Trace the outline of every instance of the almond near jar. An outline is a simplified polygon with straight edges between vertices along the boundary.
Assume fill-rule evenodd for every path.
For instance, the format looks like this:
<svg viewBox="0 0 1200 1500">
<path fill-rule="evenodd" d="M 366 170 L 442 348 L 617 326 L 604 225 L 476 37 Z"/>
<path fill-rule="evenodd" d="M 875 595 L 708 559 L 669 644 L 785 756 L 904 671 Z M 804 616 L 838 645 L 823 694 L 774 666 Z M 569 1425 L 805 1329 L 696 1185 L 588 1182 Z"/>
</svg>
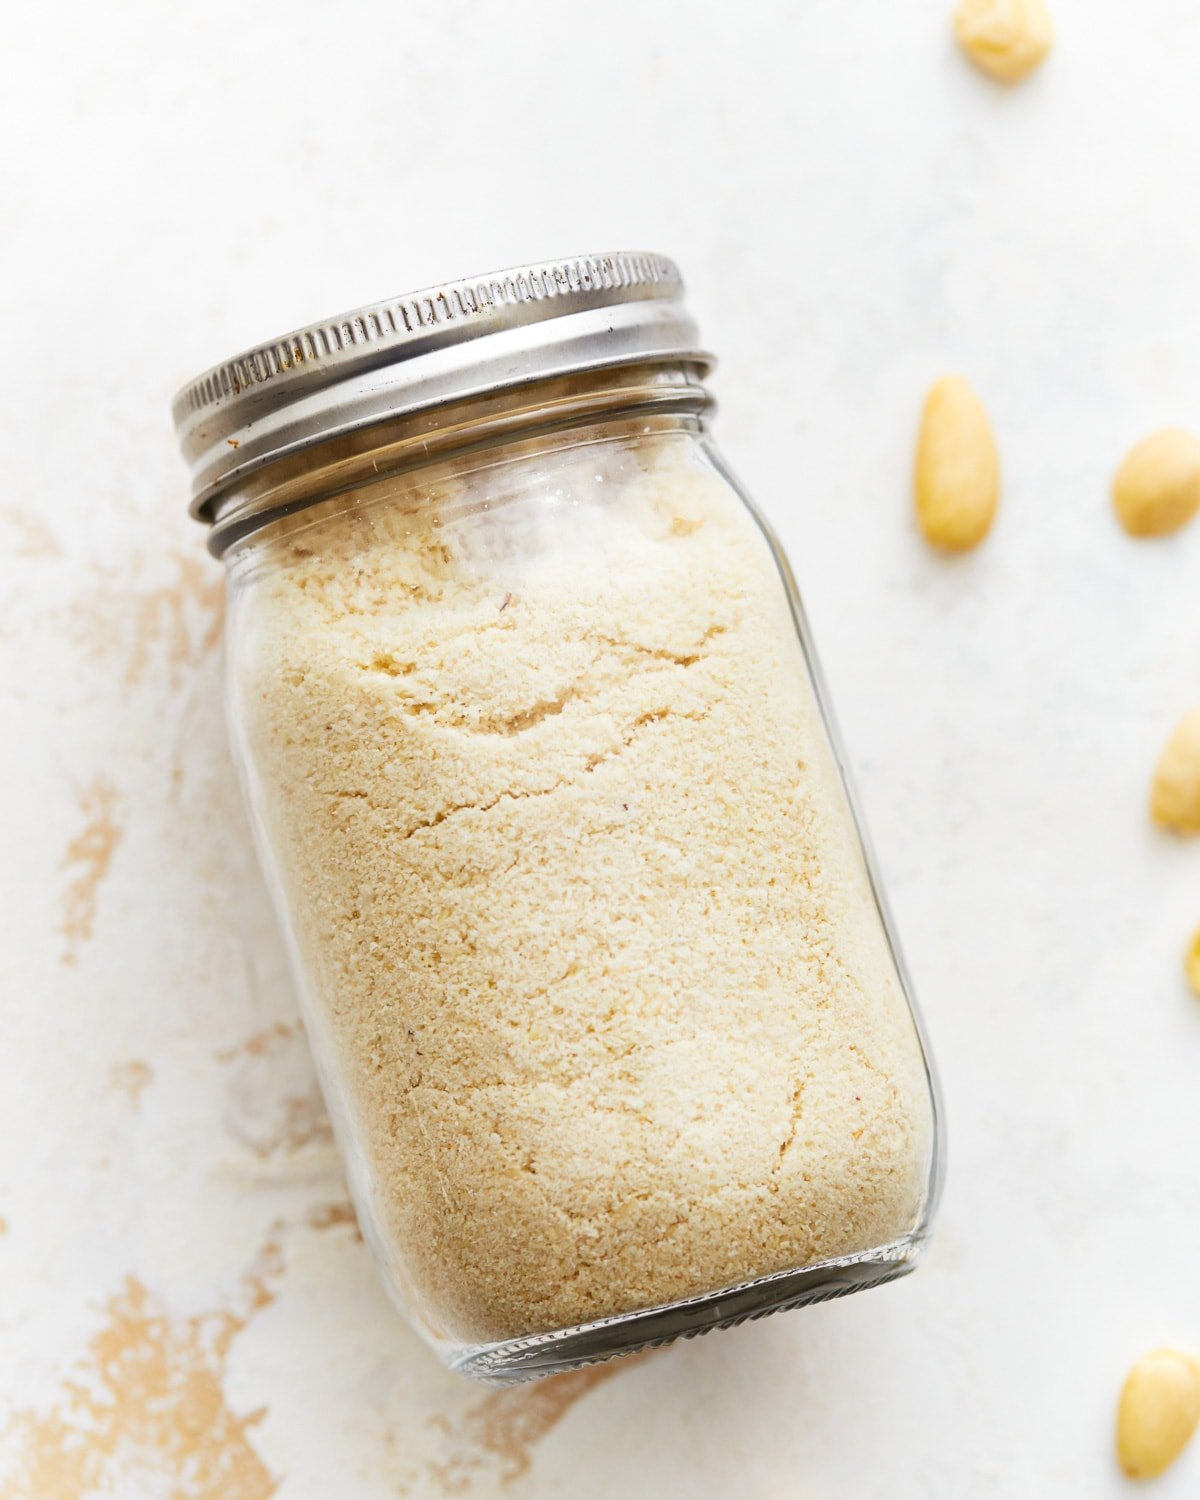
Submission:
<svg viewBox="0 0 1200 1500">
<path fill-rule="evenodd" d="M 673 266 L 659 257 L 612 255 L 533 267 L 449 285 L 304 330 L 209 372 L 180 395 L 175 414 L 197 484 L 195 507 L 229 568 L 228 695 L 231 731 L 263 860 L 290 944 L 307 1023 L 362 1225 L 390 1291 L 447 1362 L 483 1378 L 522 1378 L 885 1281 L 915 1264 L 936 1195 L 939 1156 L 930 1068 L 833 749 L 790 572 L 711 445 L 702 353 Z"/>
</svg>

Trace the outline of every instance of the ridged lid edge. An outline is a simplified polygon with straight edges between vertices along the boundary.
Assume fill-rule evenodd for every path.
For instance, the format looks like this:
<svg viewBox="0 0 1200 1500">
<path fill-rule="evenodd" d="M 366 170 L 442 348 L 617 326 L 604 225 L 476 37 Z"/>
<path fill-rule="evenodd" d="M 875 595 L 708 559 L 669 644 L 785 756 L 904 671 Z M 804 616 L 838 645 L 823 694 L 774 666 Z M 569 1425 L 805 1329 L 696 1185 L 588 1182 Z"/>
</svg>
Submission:
<svg viewBox="0 0 1200 1500">
<path fill-rule="evenodd" d="M 387 360 L 418 352 L 421 347 L 487 332 L 489 322 L 508 327 L 522 311 L 532 321 L 566 309 L 544 305 L 580 296 L 590 303 L 622 300 L 621 292 L 640 297 L 676 297 L 682 292 L 682 279 L 674 262 L 658 254 L 639 252 L 616 252 L 541 262 L 431 286 L 317 322 L 251 348 L 216 365 L 186 384 L 177 394 L 171 410 L 180 435 L 202 413 L 233 398 L 241 400 L 270 385 L 275 390 L 290 377 L 302 376 L 306 383 L 319 384 L 322 369 L 333 379 L 348 357 L 357 364 L 375 348 Z"/>
</svg>

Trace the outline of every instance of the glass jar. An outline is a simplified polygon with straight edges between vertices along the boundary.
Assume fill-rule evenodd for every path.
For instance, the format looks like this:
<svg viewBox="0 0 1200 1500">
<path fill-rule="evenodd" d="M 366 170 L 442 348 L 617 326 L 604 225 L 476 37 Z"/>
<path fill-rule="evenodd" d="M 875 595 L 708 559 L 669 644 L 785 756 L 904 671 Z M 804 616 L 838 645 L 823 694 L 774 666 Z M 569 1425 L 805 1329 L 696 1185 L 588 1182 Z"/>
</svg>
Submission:
<svg viewBox="0 0 1200 1500">
<path fill-rule="evenodd" d="M 447 286 L 312 327 L 216 368 L 179 395 L 175 417 L 197 480 L 194 506 L 228 568 L 227 710 L 252 822 L 290 948 L 308 1030 L 364 1233 L 393 1297 L 448 1363 L 473 1375 L 502 1380 L 544 1373 L 885 1282 L 912 1269 L 925 1238 L 939 1179 L 935 1093 L 919 1026 L 841 770 L 798 598 L 785 558 L 711 443 L 703 354 L 673 266 L 659 257 L 617 255 L 535 266 Z"/>
</svg>

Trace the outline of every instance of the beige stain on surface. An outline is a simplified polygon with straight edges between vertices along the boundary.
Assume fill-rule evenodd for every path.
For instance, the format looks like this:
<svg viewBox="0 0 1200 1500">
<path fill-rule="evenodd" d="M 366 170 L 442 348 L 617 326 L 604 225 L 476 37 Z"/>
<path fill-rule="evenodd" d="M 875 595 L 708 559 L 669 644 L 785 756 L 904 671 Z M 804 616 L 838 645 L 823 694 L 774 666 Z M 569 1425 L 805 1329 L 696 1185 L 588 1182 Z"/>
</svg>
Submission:
<svg viewBox="0 0 1200 1500">
<path fill-rule="evenodd" d="M 268 1500 L 279 1487 L 251 1442 L 251 1431 L 266 1413 L 264 1407 L 239 1416 L 229 1407 L 222 1386 L 230 1348 L 252 1317 L 275 1299 L 267 1283 L 283 1269 L 278 1241 L 266 1244 L 255 1268 L 243 1280 L 232 1308 L 173 1320 L 144 1285 L 131 1275 L 105 1306 L 105 1320 L 80 1359 L 61 1380 L 57 1399 L 49 1410 L 15 1413 L 4 1436 L 16 1460 L 0 1482 L 0 1500 L 82 1500 L 147 1492 L 177 1500 Z"/>
<path fill-rule="evenodd" d="M 143 594 L 134 601 L 133 647 L 127 665 L 127 681 L 133 686 L 146 672 L 156 645 L 161 643 L 165 646 L 168 665 L 176 677 L 216 648 L 220 639 L 224 588 L 223 575 L 213 573 L 211 565 L 201 558 L 181 555 L 177 558 L 178 578 L 175 583 Z"/>
<path fill-rule="evenodd" d="M 220 641 L 224 594 L 224 578 L 205 557 L 181 553 L 172 558 L 176 577 L 162 586 L 140 589 L 126 577 L 106 572 L 95 587 L 79 592 L 72 606 L 69 619 L 74 633 L 96 659 L 120 658 L 122 680 L 127 687 L 138 686 L 154 667 L 171 686 L 177 686 L 187 673 L 215 649 Z"/>
<path fill-rule="evenodd" d="M 213 1056 L 230 1069 L 228 1084 L 229 1106 L 224 1115 L 232 1135 L 258 1158 L 292 1157 L 308 1148 L 332 1153 L 333 1133 L 317 1083 L 304 1032 L 298 1023 L 277 1021 L 231 1047 L 219 1050 Z"/>
<path fill-rule="evenodd" d="M 283 1100 L 276 1128 L 268 1138 L 256 1142 L 253 1149 L 261 1157 L 269 1157 L 279 1153 L 294 1154 L 310 1146 L 331 1147 L 335 1138 L 320 1093 L 315 1091 L 311 1094 L 290 1095 Z"/>
<path fill-rule="evenodd" d="M 242 1042 L 234 1046 L 218 1050 L 214 1055 L 219 1062 L 226 1063 L 234 1062 L 240 1058 L 264 1056 L 277 1049 L 280 1043 L 287 1042 L 298 1034 L 299 1027 L 293 1023 L 278 1022 L 253 1034 Z"/>
<path fill-rule="evenodd" d="M 27 558 L 42 558 L 62 556 L 62 549 L 48 525 L 38 517 L 11 504 L 0 505 L 0 519 L 11 533 L 12 539 L 5 542 L 4 550 L 6 555 Z"/>
<path fill-rule="evenodd" d="M 649 1356 L 642 1354 L 581 1369 L 534 1383 L 495 1390 L 466 1410 L 456 1421 L 441 1415 L 432 1421 L 450 1440 L 450 1458 L 430 1465 L 430 1473 L 447 1495 L 463 1494 L 485 1487 L 509 1487 L 530 1471 L 538 1446 L 564 1419 L 575 1405 L 594 1389 Z"/>
<path fill-rule="evenodd" d="M 361 1242 L 363 1238 L 353 1206 L 348 1200 L 324 1205 L 314 1210 L 308 1220 L 309 1227 L 318 1231 L 347 1226 L 352 1228 L 355 1238 Z"/>
<path fill-rule="evenodd" d="M 69 842 L 63 856 L 62 867 L 72 875 L 63 897 L 63 912 L 60 930 L 64 939 L 62 962 L 71 965 L 77 962 L 81 948 L 93 935 L 99 888 L 108 873 L 114 853 L 124 832 L 115 819 L 119 800 L 115 787 L 103 776 L 97 776 L 80 796 L 79 807 L 84 823 L 82 830 Z"/>
<path fill-rule="evenodd" d="M 113 1065 L 109 1073 L 110 1084 L 113 1089 L 124 1094 L 136 1109 L 139 1105 L 141 1094 L 154 1079 L 154 1070 L 147 1062 L 133 1059 Z"/>
</svg>

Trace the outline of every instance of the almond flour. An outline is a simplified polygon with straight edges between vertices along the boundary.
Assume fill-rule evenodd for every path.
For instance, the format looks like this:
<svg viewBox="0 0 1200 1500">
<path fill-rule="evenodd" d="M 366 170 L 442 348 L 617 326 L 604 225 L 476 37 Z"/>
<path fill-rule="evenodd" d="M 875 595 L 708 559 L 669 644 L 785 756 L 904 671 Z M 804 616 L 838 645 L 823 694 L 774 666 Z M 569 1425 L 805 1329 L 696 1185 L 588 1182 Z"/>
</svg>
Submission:
<svg viewBox="0 0 1200 1500">
<path fill-rule="evenodd" d="M 242 558 L 233 675 L 256 803 L 307 980 L 309 1018 L 367 1233 L 414 1315 L 437 1337 L 484 1342 L 568 1327 L 898 1241 L 919 1224 L 929 1169 L 931 1114 L 922 1053 L 888 947 L 774 558 L 737 495 L 678 438 L 659 442 L 652 460 L 614 437 L 453 475 L 387 482 L 382 499 L 312 512 L 263 534 Z"/>
</svg>

